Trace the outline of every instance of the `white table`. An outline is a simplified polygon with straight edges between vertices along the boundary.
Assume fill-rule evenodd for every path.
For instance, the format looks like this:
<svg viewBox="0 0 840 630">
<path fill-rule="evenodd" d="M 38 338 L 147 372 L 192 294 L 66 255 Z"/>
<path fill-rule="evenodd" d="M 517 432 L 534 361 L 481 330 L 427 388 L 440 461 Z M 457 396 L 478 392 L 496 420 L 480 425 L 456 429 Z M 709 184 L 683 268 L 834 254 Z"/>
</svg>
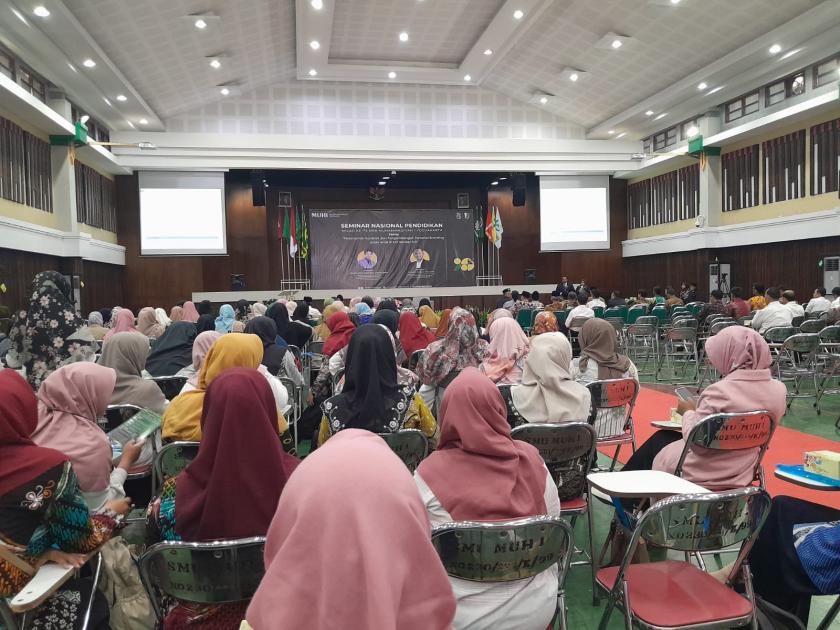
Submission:
<svg viewBox="0 0 840 630">
<path fill-rule="evenodd" d="M 649 498 L 656 500 L 678 494 L 689 494 L 708 493 L 709 490 L 675 475 L 661 471 L 647 470 L 627 471 L 596 473 L 587 474 L 587 479 L 591 487 L 611 497 L 628 498 Z"/>
<path fill-rule="evenodd" d="M 794 484 L 815 490 L 828 491 L 840 491 L 840 486 L 836 486 L 828 484 L 786 471 L 776 469 L 774 472 L 775 477 Z"/>
</svg>

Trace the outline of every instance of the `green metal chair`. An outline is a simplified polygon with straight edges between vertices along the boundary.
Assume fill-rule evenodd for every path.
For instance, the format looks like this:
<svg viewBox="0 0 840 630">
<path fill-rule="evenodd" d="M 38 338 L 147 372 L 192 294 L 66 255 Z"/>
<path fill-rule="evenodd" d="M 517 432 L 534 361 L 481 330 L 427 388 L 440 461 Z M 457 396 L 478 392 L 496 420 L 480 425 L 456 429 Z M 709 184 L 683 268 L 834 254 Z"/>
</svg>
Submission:
<svg viewBox="0 0 840 630">
<path fill-rule="evenodd" d="M 517 314 L 517 321 L 522 328 L 526 333 L 529 333 L 532 327 L 532 322 L 533 318 L 531 309 L 520 309 Z"/>
<path fill-rule="evenodd" d="M 602 307 L 597 306 L 593 308 L 593 310 L 596 318 L 599 318 L 603 319 L 604 317 L 605 309 Z"/>
<path fill-rule="evenodd" d="M 635 305 L 630 308 L 627 314 L 626 322 L 628 326 L 635 324 L 639 317 L 647 315 L 647 305 Z"/>
<path fill-rule="evenodd" d="M 618 306 L 616 307 L 610 307 L 605 311 L 604 318 L 619 317 L 626 321 L 628 310 L 628 306 Z"/>
<path fill-rule="evenodd" d="M 558 323 L 558 327 L 562 327 L 566 320 L 569 311 L 563 310 L 565 311 L 555 311 L 554 313 Z"/>
</svg>

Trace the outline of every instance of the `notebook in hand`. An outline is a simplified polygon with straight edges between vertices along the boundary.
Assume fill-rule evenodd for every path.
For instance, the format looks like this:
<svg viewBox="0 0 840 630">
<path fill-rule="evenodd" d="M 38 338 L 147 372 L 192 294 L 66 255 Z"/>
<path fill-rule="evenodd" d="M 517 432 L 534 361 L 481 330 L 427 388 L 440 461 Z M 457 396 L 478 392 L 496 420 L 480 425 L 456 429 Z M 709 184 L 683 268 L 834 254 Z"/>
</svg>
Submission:
<svg viewBox="0 0 840 630">
<path fill-rule="evenodd" d="M 143 409 L 128 420 L 124 422 L 119 426 L 108 433 L 108 437 L 113 441 L 123 445 L 130 440 L 138 440 L 146 438 L 154 434 L 161 427 L 162 421 L 162 417 L 152 411 L 147 409 Z"/>
</svg>

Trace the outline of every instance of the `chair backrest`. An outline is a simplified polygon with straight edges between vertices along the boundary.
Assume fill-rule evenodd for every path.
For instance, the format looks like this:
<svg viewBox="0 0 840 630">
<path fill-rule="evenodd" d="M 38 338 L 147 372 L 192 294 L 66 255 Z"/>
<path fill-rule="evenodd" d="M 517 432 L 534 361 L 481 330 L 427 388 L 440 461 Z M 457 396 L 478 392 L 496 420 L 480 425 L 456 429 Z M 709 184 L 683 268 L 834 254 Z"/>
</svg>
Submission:
<svg viewBox="0 0 840 630">
<path fill-rule="evenodd" d="M 181 390 L 187 382 L 187 377 L 173 376 L 163 376 L 161 377 L 153 377 L 152 380 L 156 383 L 167 400 L 171 400 L 180 394 Z"/>
<path fill-rule="evenodd" d="M 414 371 L 425 353 L 425 349 L 421 349 L 413 352 L 409 358 L 408 367 L 409 370 Z"/>
<path fill-rule="evenodd" d="M 644 315 L 637 318 L 635 322 L 636 325 L 649 325 L 657 328 L 662 320 L 658 316 L 654 315 Z"/>
<path fill-rule="evenodd" d="M 677 341 L 696 341 L 697 337 L 697 332 L 696 328 L 690 327 L 675 327 L 668 330 L 666 338 L 667 340 L 672 342 Z"/>
<path fill-rule="evenodd" d="M 761 461 L 772 437 L 775 427 L 772 417 L 766 409 L 746 412 L 713 414 L 702 419 L 693 427 L 685 441 L 685 445 L 675 469 L 675 475 L 681 476 L 685 460 L 692 447 L 700 447 L 711 450 L 724 451 L 753 449 L 758 448 L 759 452 L 753 473 L 753 481 L 758 481 L 763 485 Z"/>
<path fill-rule="evenodd" d="M 527 329 L 531 327 L 532 315 L 531 309 L 523 309 L 518 310 L 517 317 L 517 321 L 523 328 Z"/>
<path fill-rule="evenodd" d="M 799 328 L 801 325 L 806 319 L 804 315 L 800 316 L 794 316 L 792 319 L 791 325 L 796 328 Z"/>
<path fill-rule="evenodd" d="M 739 326 L 738 322 L 734 320 L 730 319 L 719 319 L 710 325 L 709 330 L 709 334 L 714 335 L 724 329 L 728 327 L 735 326 Z"/>
<path fill-rule="evenodd" d="M 518 426 L 511 431 L 511 437 L 528 443 L 538 449 L 551 475 L 558 487 L 562 484 L 564 496 L 582 496 L 586 488 L 586 475 L 592 467 L 596 451 L 597 437 L 594 427 L 585 422 L 564 422 L 556 424 L 526 424 Z M 574 484 L 576 488 L 569 488 L 570 483 Z"/>
<path fill-rule="evenodd" d="M 409 470 L 413 473 L 422 461 L 428 455 L 429 447 L 429 442 L 427 437 L 419 429 L 403 429 L 396 432 L 379 434 L 397 456 L 405 463 Z"/>
<path fill-rule="evenodd" d="M 668 318 L 668 307 L 664 305 L 657 305 L 651 310 L 651 315 L 657 317 L 660 322 L 665 322 Z"/>
<path fill-rule="evenodd" d="M 629 337 L 645 337 L 654 336 L 657 330 L 655 324 L 641 324 L 635 323 L 628 326 L 626 333 Z"/>
<path fill-rule="evenodd" d="M 819 336 L 822 343 L 836 343 L 840 342 L 840 325 L 831 325 L 826 327 L 819 331 Z"/>
<path fill-rule="evenodd" d="M 324 341 L 311 341 L 308 345 L 307 349 L 309 353 L 315 355 L 319 355 L 323 354 Z"/>
<path fill-rule="evenodd" d="M 625 321 L 623 317 L 606 317 L 605 320 L 612 325 L 615 329 L 619 333 L 623 331 Z"/>
<path fill-rule="evenodd" d="M 645 315 L 647 312 L 647 306 L 643 304 L 636 304 L 629 309 L 626 316 L 626 321 L 627 325 L 635 323 L 638 318 Z"/>
<path fill-rule="evenodd" d="M 716 321 L 730 319 L 729 316 L 721 313 L 714 313 L 707 316 L 705 320 L 706 327 L 713 325 Z"/>
<path fill-rule="evenodd" d="M 488 583 L 509 582 L 530 578 L 539 574 L 556 564 L 560 567 L 560 585 L 564 582 L 574 547 L 572 530 L 565 520 L 546 516 L 537 516 L 505 522 L 475 522 L 447 523 L 436 526 L 432 532 L 432 542 L 449 576 L 471 581 Z"/>
<path fill-rule="evenodd" d="M 827 326 L 827 321 L 820 319 L 810 319 L 802 322 L 799 327 L 802 333 L 817 333 Z"/>
<path fill-rule="evenodd" d="M 604 315 L 605 318 L 617 317 L 623 320 L 625 319 L 628 310 L 626 306 L 622 307 L 610 307 L 605 310 Z"/>
<path fill-rule="evenodd" d="M 106 433 L 115 429 L 142 410 L 139 406 L 128 404 L 121 404 L 117 405 L 107 405 L 104 419 L 100 418 L 98 422 Z"/>
<path fill-rule="evenodd" d="M 265 537 L 253 537 L 244 539 L 199 543 L 169 541 L 156 544 L 146 550 L 139 561 L 141 576 L 152 599 L 160 620 L 162 616 L 159 593 L 179 601 L 203 604 L 215 604 L 246 601 L 253 596 L 265 572 L 263 556 Z"/>
<path fill-rule="evenodd" d="M 598 419 L 598 439 L 604 439 L 624 434 L 631 422 L 632 413 L 639 390 L 639 384 L 635 379 L 629 378 L 592 381 L 586 386 L 590 391 L 592 402 L 592 409 L 588 423 L 594 425 Z M 619 409 L 624 408 L 624 414 L 614 413 L 599 417 L 599 410 L 606 409 Z"/>
<path fill-rule="evenodd" d="M 697 319 L 690 315 L 683 317 L 683 316 L 672 319 L 672 328 L 692 328 L 696 330 L 699 324 Z"/>
<path fill-rule="evenodd" d="M 555 311 L 554 313 L 558 323 L 558 327 L 562 326 L 565 322 L 567 318 L 569 310 L 564 310 L 562 311 Z"/>
<path fill-rule="evenodd" d="M 178 441 L 165 444 L 157 453 L 154 460 L 154 466 L 156 478 L 161 482 L 169 478 L 177 476 L 196 457 L 199 447 L 199 442 Z"/>
<path fill-rule="evenodd" d="M 782 343 L 789 337 L 796 333 L 796 329 L 792 326 L 777 326 L 770 328 L 763 333 L 765 340 L 770 343 Z"/>
<path fill-rule="evenodd" d="M 739 317 L 738 317 L 736 321 L 741 325 L 744 326 L 748 326 L 754 316 L 755 315 L 749 314 Z"/>
<path fill-rule="evenodd" d="M 596 318 L 603 318 L 604 316 L 605 311 L 604 307 L 596 306 L 592 308 Z"/>
<path fill-rule="evenodd" d="M 570 321 L 567 325 L 567 328 L 572 329 L 579 329 L 585 324 L 588 319 L 591 319 L 591 317 L 581 316 L 577 316 Z"/>
<path fill-rule="evenodd" d="M 820 345 L 820 337 L 818 333 L 799 333 L 788 337 L 783 343 L 783 349 L 790 353 L 811 354 L 816 353 Z M 800 356 L 800 362 L 807 359 Z"/>
</svg>

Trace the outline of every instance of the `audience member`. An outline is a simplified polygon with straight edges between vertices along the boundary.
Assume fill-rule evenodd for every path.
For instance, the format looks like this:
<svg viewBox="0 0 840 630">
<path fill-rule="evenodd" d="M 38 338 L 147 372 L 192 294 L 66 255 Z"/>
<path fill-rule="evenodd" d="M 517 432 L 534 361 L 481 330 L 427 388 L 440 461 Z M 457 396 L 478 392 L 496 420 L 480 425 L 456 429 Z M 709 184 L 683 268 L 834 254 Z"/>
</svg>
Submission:
<svg viewBox="0 0 840 630">
<path fill-rule="evenodd" d="M 192 349 L 197 333 L 196 324 L 184 321 L 175 321 L 156 342 L 148 356 L 144 369 L 153 377 L 173 376 L 192 362 Z"/>
<path fill-rule="evenodd" d="M 680 306 L 684 304 L 683 300 L 677 296 L 675 291 L 673 287 L 668 286 L 665 290 L 665 303 L 669 308 L 673 308 L 675 306 Z"/>
<path fill-rule="evenodd" d="M 439 318 L 432 309 L 429 304 L 424 304 L 419 307 L 418 313 L 418 317 L 423 324 L 432 332 L 434 333 L 439 323 Z"/>
<path fill-rule="evenodd" d="M 215 331 L 215 319 L 212 315 L 206 314 L 204 315 L 200 315 L 196 323 L 196 330 L 199 334 L 206 331 Z"/>
<path fill-rule="evenodd" d="M 831 301 L 826 298 L 826 289 L 823 287 L 818 287 L 814 292 L 812 298 L 805 307 L 805 314 L 810 315 L 817 316 L 827 311 L 831 308 Z"/>
<path fill-rule="evenodd" d="M 511 288 L 506 288 L 502 291 L 502 295 L 496 304 L 496 308 L 503 308 L 506 303 L 511 300 Z"/>
<path fill-rule="evenodd" d="M 201 314 L 197 311 L 195 304 L 191 301 L 186 301 L 183 306 L 183 321 L 192 322 L 194 323 L 197 322 Z"/>
<path fill-rule="evenodd" d="M 412 312 L 404 312 L 400 314 L 399 325 L 399 334 L 400 342 L 406 354 L 410 358 L 416 352 L 420 350 L 425 350 L 427 346 L 436 340 L 436 336 L 423 326 L 416 314 Z M 446 322 L 448 331 L 449 318 L 447 315 Z"/>
<path fill-rule="evenodd" d="M 103 344 L 116 334 L 120 332 L 141 332 L 134 326 L 135 320 L 132 310 L 127 309 L 121 309 L 113 316 L 111 329 L 108 331 L 103 339 Z"/>
<path fill-rule="evenodd" d="M 680 296 L 685 304 L 697 301 L 697 286 L 695 282 L 691 282 L 686 286 L 685 282 L 682 285 L 682 291 Z"/>
<path fill-rule="evenodd" d="M 97 341 L 101 342 L 104 338 L 108 331 L 108 329 L 104 327 L 103 316 L 99 311 L 92 311 L 88 317 L 88 330 L 93 338 Z"/>
<path fill-rule="evenodd" d="M 521 326 L 513 318 L 501 318 L 495 322 L 492 328 L 488 330 L 490 342 L 480 367 L 481 372 L 497 384 L 517 384 L 521 382 L 524 362 L 529 350 L 529 341 Z"/>
<path fill-rule="evenodd" d="M 140 310 L 137 319 L 137 331 L 151 339 L 156 339 L 163 334 L 165 327 L 158 322 L 156 316 L 155 309 L 151 307 L 145 307 Z"/>
<path fill-rule="evenodd" d="M 545 306 L 545 311 L 551 312 L 555 312 L 565 310 L 565 303 L 564 296 L 561 294 L 553 293 L 551 296 L 551 303 Z"/>
<path fill-rule="evenodd" d="M 792 322 L 793 314 L 792 310 L 786 305 L 779 301 L 780 295 L 779 289 L 775 287 L 768 287 L 765 292 L 766 304 L 764 308 L 755 313 L 751 321 L 751 326 L 763 335 L 769 328 L 780 326 L 790 326 Z"/>
<path fill-rule="evenodd" d="M 793 317 L 804 317 L 805 314 L 804 309 L 795 299 L 795 292 L 789 289 L 782 292 L 779 301 L 782 304 L 791 311 Z"/>
<path fill-rule="evenodd" d="M 184 311 L 182 306 L 176 305 L 171 308 L 169 316 L 170 323 L 174 322 L 183 321 L 184 317 Z"/>
<path fill-rule="evenodd" d="M 314 329 L 308 322 L 308 308 L 304 302 L 299 305 L 296 305 L 291 316 L 291 320 L 287 328 L 284 336 L 288 344 L 301 349 L 312 339 L 314 333 Z M 366 308 L 366 304 L 362 303 Z"/>
<path fill-rule="evenodd" d="M 586 305 L 593 309 L 599 307 L 603 309 L 606 309 L 606 304 L 602 298 L 599 289 L 591 289 L 590 296 Z"/>
<path fill-rule="evenodd" d="M 154 309 L 155 311 L 155 318 L 158 324 L 162 326 L 165 330 L 172 322 L 166 312 L 163 308 L 158 307 Z"/>
<path fill-rule="evenodd" d="M 166 399 L 157 384 L 153 381 L 142 377 L 149 354 L 149 340 L 138 332 L 117 333 L 105 347 L 98 362 L 103 367 L 111 368 L 116 374 L 116 382 L 107 404 L 130 404 L 162 414 L 167 404 Z"/>
<path fill-rule="evenodd" d="M 564 325 L 575 332 L 579 331 L 579 326 L 571 327 L 570 324 L 577 318 L 591 318 L 595 316 L 594 310 L 585 304 L 579 304 L 577 300 L 578 296 L 574 293 L 569 293 L 567 297 L 567 307 L 571 309 L 568 313 Z"/>
<path fill-rule="evenodd" d="M 616 290 L 611 292 L 611 296 L 607 304 L 608 307 L 618 307 L 626 305 L 626 300 L 621 297 L 621 293 Z"/>
<path fill-rule="evenodd" d="M 442 429 L 440 447 L 421 463 L 414 476 L 432 525 L 455 521 L 492 522 L 541 515 L 559 516 L 561 510 L 557 487 L 536 448 L 511 437 L 504 401 L 497 388 L 476 369 L 466 368 L 451 384 L 444 395 L 441 416 Z M 458 604 L 453 626 L 457 628 L 482 628 L 498 630 L 544 630 L 551 622 L 556 608 L 558 568 L 553 566 L 525 582 L 479 583 L 452 577 L 450 581 Z"/>
<path fill-rule="evenodd" d="M 560 283 L 556 287 L 554 293 L 558 295 L 562 295 L 567 294 L 570 292 L 574 292 L 575 289 L 573 284 L 569 282 L 567 276 L 562 276 Z"/>
<path fill-rule="evenodd" d="M 275 322 L 275 327 L 277 332 L 277 336 L 274 343 L 284 348 L 289 343 L 287 338 L 290 324 L 290 317 L 285 305 L 275 301 L 267 310 L 266 315 Z M 343 308 L 337 304 L 331 312 L 337 312 Z"/>
<path fill-rule="evenodd" d="M 439 339 L 445 337 L 448 331 L 449 327 L 449 323 L 451 315 L 451 309 L 445 309 L 441 314 L 439 322 L 437 327 L 435 330 L 435 337 Z"/>
<path fill-rule="evenodd" d="M 536 315 L 531 333 L 533 337 L 550 332 L 559 332 L 559 326 L 557 318 L 553 311 L 545 310 Z"/>
<path fill-rule="evenodd" d="M 262 316 L 266 315 L 268 309 L 267 305 L 261 302 L 256 302 L 251 304 L 249 308 L 248 321 L 256 317 Z"/>
<path fill-rule="evenodd" d="M 752 311 L 760 310 L 766 306 L 765 289 L 764 285 L 755 283 L 752 287 L 753 294 L 749 301 L 750 306 Z"/>
<path fill-rule="evenodd" d="M 288 351 L 288 346 L 281 346 L 276 344 L 277 334 L 276 324 L 271 318 L 264 316 L 258 316 L 251 319 L 246 323 L 244 332 L 258 336 L 263 346 L 263 356 L 261 363 L 271 375 L 280 378 L 289 378 L 297 388 L 304 384 L 303 378 L 296 365 L 293 354 Z"/>
<path fill-rule="evenodd" d="M 832 295 L 833 299 L 831 307 L 834 308 L 840 308 L 840 287 L 834 287 L 832 290 Z"/>
<path fill-rule="evenodd" d="M 574 380 L 585 385 L 593 381 L 622 378 L 631 378 L 638 381 L 638 372 L 636 367 L 630 359 L 624 355 L 618 353 L 618 340 L 615 328 L 608 321 L 601 319 L 589 319 L 583 325 L 578 336 L 578 342 L 580 346 L 580 356 L 572 361 L 571 376 Z"/>
<path fill-rule="evenodd" d="M 726 314 L 734 319 L 745 317 L 750 314 L 751 310 L 750 304 L 743 299 L 743 288 L 736 286 L 731 289 L 730 294 L 730 301 L 726 306 Z"/>
<path fill-rule="evenodd" d="M 653 289 L 654 296 L 653 299 L 653 305 L 664 305 L 666 302 L 663 289 L 656 285 Z"/>
<path fill-rule="evenodd" d="M 509 310 L 512 310 L 519 301 L 520 295 L 517 290 L 513 290 L 510 295 L 510 300 L 504 303 L 502 308 Z"/>
<path fill-rule="evenodd" d="M 543 309 L 545 305 L 541 302 L 539 292 L 534 290 L 531 294 L 531 298 L 530 307 L 533 309 Z"/>
<path fill-rule="evenodd" d="M 215 321 L 215 331 L 222 333 L 227 333 L 232 332 L 233 325 L 236 320 L 234 308 L 229 304 L 223 304 L 220 308 L 218 316 Z"/>
<path fill-rule="evenodd" d="M 715 289 L 710 292 L 710 302 L 702 307 L 698 314 L 698 322 L 702 325 L 710 315 L 717 314 L 726 315 L 726 306 L 723 302 L 723 294 L 719 289 Z"/>
<path fill-rule="evenodd" d="M 356 316 L 359 320 L 359 324 L 366 324 L 370 322 L 372 318 L 372 310 L 365 302 L 360 302 L 355 305 L 354 310 L 352 314 Z"/>
<path fill-rule="evenodd" d="M 486 329 L 488 334 L 494 322 L 504 318 L 513 318 L 511 311 L 507 309 L 496 309 L 488 315 L 486 325 Z"/>
<path fill-rule="evenodd" d="M 198 387 L 198 376 L 204 360 L 210 348 L 216 340 L 222 336 L 222 335 L 214 330 L 206 330 L 198 333 L 192 346 L 191 353 L 191 365 L 186 366 L 176 373 L 176 376 L 182 377 L 186 377 L 188 380 L 181 392 L 187 391 Z"/>
</svg>

